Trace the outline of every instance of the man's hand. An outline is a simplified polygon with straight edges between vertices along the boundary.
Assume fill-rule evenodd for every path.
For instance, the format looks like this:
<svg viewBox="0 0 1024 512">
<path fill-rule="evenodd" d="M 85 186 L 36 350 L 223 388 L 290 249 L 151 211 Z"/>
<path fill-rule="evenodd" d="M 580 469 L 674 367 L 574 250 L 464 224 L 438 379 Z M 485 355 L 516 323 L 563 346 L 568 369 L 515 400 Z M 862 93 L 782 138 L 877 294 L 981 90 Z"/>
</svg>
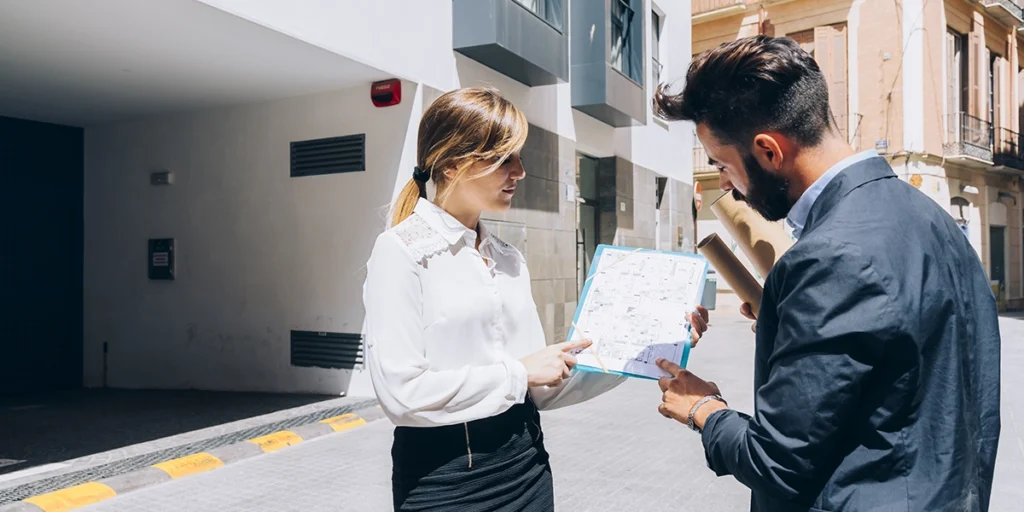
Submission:
<svg viewBox="0 0 1024 512">
<path fill-rule="evenodd" d="M 670 373 L 673 377 L 664 377 L 659 380 L 659 385 L 663 393 L 663 402 L 659 407 L 659 412 L 666 417 L 687 424 L 690 411 L 697 402 L 706 396 L 720 394 L 718 387 L 713 382 L 705 381 L 674 363 L 660 358 L 657 363 L 659 367 Z M 703 429 L 706 419 L 714 412 L 728 407 L 718 400 L 711 400 L 701 406 L 694 415 L 694 422 L 698 428 Z"/>
<path fill-rule="evenodd" d="M 755 321 L 755 323 L 751 324 L 751 328 L 752 332 L 756 332 L 756 316 L 753 314 L 751 304 L 746 302 L 741 305 L 740 311 L 743 316 L 747 318 Z"/>
<path fill-rule="evenodd" d="M 695 347 L 708 328 L 709 316 L 708 310 L 702 306 L 697 306 L 696 311 L 689 314 L 688 319 L 691 326 L 691 336 L 692 338 L 691 347 Z"/>
</svg>

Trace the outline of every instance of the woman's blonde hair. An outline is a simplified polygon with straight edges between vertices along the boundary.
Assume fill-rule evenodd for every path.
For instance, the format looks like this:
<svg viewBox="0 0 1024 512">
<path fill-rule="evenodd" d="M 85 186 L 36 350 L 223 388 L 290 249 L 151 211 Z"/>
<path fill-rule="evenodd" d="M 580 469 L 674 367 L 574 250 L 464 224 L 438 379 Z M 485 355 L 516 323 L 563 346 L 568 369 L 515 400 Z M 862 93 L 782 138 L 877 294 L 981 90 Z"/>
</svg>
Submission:
<svg viewBox="0 0 1024 512">
<path fill-rule="evenodd" d="M 438 202 L 442 204 L 455 185 L 464 180 L 478 178 L 493 172 L 511 155 L 519 151 L 525 143 L 528 132 L 528 124 L 523 113 L 493 88 L 476 87 L 455 90 L 444 94 L 431 104 L 420 120 L 417 143 L 417 173 L 421 179 L 410 179 L 398 196 L 394 204 L 392 226 L 397 225 L 412 214 L 419 198 L 426 198 L 426 179 L 433 179 L 438 191 Z M 468 170 L 479 161 L 492 162 L 487 168 L 470 176 Z M 445 170 L 453 170 L 450 178 L 445 174 Z"/>
</svg>

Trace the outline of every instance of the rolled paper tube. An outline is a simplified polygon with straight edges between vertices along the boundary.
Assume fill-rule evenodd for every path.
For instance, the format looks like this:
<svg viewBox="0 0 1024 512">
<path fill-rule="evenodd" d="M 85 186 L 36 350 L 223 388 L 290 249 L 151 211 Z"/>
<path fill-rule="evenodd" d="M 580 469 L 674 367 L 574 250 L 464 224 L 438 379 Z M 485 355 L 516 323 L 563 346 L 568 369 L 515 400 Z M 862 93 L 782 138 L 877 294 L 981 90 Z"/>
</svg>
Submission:
<svg viewBox="0 0 1024 512">
<path fill-rule="evenodd" d="M 710 208 L 725 227 L 761 276 L 765 277 L 781 256 L 793 245 L 793 241 L 780 224 L 768 221 L 746 203 L 735 199 L 731 193 L 726 193 L 712 204 Z"/>
<path fill-rule="evenodd" d="M 750 304 L 753 314 L 757 316 L 760 306 L 763 289 L 742 263 L 718 235 L 713 233 L 701 241 L 698 245 L 698 250 L 711 264 L 743 301 Z"/>
</svg>

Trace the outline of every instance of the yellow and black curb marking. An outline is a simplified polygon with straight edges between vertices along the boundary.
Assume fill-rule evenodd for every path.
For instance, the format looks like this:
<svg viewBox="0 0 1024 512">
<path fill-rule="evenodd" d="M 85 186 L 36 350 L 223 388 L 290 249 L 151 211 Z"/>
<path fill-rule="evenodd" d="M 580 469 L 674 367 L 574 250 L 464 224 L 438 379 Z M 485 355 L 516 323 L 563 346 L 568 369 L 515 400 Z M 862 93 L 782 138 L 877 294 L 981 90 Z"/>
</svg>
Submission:
<svg viewBox="0 0 1024 512">
<path fill-rule="evenodd" d="M 0 512 L 65 512 L 106 500 L 131 491 L 172 480 L 213 470 L 231 463 L 264 453 L 268 453 L 331 433 L 349 430 L 366 424 L 382 416 L 380 409 L 374 408 L 361 410 L 359 414 L 349 413 L 237 443 L 170 460 L 124 474 L 78 485 L 25 499 L 11 504 L 0 506 Z"/>
</svg>

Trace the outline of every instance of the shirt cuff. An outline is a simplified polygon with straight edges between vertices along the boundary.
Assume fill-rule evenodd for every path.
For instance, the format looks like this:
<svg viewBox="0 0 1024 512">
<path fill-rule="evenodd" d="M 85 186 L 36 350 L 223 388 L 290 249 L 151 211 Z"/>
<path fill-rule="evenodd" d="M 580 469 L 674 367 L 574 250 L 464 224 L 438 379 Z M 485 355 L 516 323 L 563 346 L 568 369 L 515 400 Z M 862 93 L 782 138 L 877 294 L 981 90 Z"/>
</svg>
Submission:
<svg viewBox="0 0 1024 512">
<path fill-rule="evenodd" d="M 505 398 L 517 404 L 524 403 L 528 387 L 527 386 L 528 381 L 526 368 L 519 360 L 506 356 L 503 362 L 506 368 L 509 379 L 509 388 L 508 393 Z"/>
</svg>

